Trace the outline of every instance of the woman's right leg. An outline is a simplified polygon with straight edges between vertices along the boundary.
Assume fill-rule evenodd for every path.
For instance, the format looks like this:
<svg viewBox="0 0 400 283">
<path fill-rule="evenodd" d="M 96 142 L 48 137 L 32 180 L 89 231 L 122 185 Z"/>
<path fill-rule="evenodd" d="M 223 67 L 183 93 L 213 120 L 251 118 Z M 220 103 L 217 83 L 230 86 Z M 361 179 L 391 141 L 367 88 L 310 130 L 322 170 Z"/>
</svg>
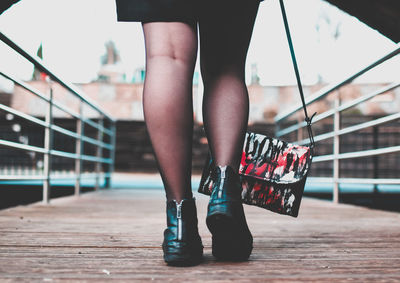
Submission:
<svg viewBox="0 0 400 283">
<path fill-rule="evenodd" d="M 214 256 L 219 259 L 238 260 L 246 260 L 251 253 L 253 240 L 246 221 L 241 200 L 241 186 L 238 171 L 245 134 L 247 129 L 249 105 L 248 94 L 245 82 L 245 64 L 247 52 L 260 0 L 202 0 L 202 12 L 199 21 L 201 70 L 204 83 L 203 114 L 204 125 L 213 158 L 216 166 L 213 173 L 215 180 L 209 202 L 206 223 L 212 234 L 212 251 Z"/>
<path fill-rule="evenodd" d="M 249 102 L 247 88 L 245 82 L 245 61 L 260 0 L 221 0 L 217 1 L 203 0 L 202 14 L 199 21 L 200 43 L 200 57 L 202 77 L 204 82 L 203 115 L 204 125 L 214 161 L 218 165 L 227 165 L 238 171 L 243 144 L 248 121 Z"/>
</svg>

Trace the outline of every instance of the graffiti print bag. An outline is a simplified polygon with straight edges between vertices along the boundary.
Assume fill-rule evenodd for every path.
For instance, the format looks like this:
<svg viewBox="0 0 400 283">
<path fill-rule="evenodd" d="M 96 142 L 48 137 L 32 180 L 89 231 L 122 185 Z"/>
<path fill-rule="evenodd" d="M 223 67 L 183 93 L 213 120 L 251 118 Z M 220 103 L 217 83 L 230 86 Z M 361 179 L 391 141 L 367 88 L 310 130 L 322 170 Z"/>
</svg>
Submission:
<svg viewBox="0 0 400 283">
<path fill-rule="evenodd" d="M 278 213 L 297 217 L 302 197 L 307 176 L 312 162 L 314 143 L 311 125 L 312 118 L 315 114 L 310 118 L 308 116 L 297 65 L 291 39 L 285 11 L 282 0 L 280 0 L 281 8 L 296 77 L 305 115 L 310 142 L 308 146 L 302 146 L 289 143 L 257 133 L 247 132 L 245 138 L 239 171 L 239 174 L 242 187 L 242 197 L 243 203 L 258 206 L 272 211 Z M 198 191 L 204 194 L 211 195 L 213 183 L 214 164 L 210 153 L 203 171 Z"/>
<path fill-rule="evenodd" d="M 245 204 L 258 206 L 279 213 L 297 217 L 306 180 L 311 164 L 313 152 L 313 146 L 301 146 L 289 143 L 257 133 L 247 132 L 245 139 L 239 171 L 239 174 L 242 187 L 242 199 Z M 211 195 L 213 183 L 213 176 L 214 166 L 210 153 L 203 171 L 198 192 L 205 194 Z"/>
</svg>

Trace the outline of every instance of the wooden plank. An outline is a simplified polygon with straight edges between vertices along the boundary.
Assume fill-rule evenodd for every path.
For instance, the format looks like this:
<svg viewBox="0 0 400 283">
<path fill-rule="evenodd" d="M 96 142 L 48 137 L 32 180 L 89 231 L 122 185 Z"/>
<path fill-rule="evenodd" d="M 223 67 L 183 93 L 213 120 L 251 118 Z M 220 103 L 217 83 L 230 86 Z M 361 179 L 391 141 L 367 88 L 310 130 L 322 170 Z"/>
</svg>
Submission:
<svg viewBox="0 0 400 283">
<path fill-rule="evenodd" d="M 70 197 L 53 200 L 51 205 L 34 204 L 0 211 L 0 282 L 65 281 L 85 281 L 100 282 L 112 279 L 125 282 L 150 280 L 164 282 L 189 281 L 193 282 L 214 281 L 226 282 L 234 280 L 245 282 L 263 281 L 276 282 L 319 282 L 323 281 L 338 282 L 351 280 L 357 282 L 387 282 L 400 280 L 400 214 L 387 212 L 311 199 L 304 199 L 299 219 L 278 215 L 256 207 L 245 206 L 247 218 L 254 237 L 254 250 L 249 261 L 240 263 L 218 262 L 211 256 L 211 237 L 204 222 L 208 197 L 196 194 L 199 219 L 199 227 L 205 249 L 205 260 L 200 266 L 184 268 L 169 267 L 164 264 L 161 251 L 162 234 L 165 224 L 165 205 L 164 194 L 159 190 L 101 190 L 97 192 L 85 194 L 78 198 Z"/>
</svg>

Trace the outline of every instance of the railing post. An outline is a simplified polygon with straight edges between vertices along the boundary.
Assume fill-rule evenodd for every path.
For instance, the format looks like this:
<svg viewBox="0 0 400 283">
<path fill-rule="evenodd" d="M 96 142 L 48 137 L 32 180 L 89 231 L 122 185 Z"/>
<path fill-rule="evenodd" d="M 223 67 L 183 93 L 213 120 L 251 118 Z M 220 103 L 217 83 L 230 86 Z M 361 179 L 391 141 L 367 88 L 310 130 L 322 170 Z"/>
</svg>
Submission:
<svg viewBox="0 0 400 283">
<path fill-rule="evenodd" d="M 75 196 L 79 196 L 80 194 L 81 172 L 82 174 L 82 161 L 83 145 L 83 141 L 82 136 L 84 136 L 84 132 L 83 111 L 83 104 L 81 99 L 79 102 L 79 113 L 80 119 L 77 120 L 77 133 L 80 137 L 76 140 L 76 153 L 78 157 L 75 161 L 75 173 L 76 177 L 75 188 Z"/>
<path fill-rule="evenodd" d="M 44 155 L 44 173 L 45 179 L 43 183 L 43 197 L 42 199 L 43 203 L 48 204 L 50 200 L 50 184 L 51 162 L 51 150 L 53 146 L 53 134 L 52 130 L 53 120 L 53 89 L 51 81 L 50 83 L 49 100 L 46 113 L 45 120 L 48 126 L 45 129 L 44 144 L 44 148 L 46 152 Z"/>
<path fill-rule="evenodd" d="M 110 150 L 110 154 L 111 164 L 107 165 L 108 169 L 106 173 L 107 173 L 105 180 L 105 187 L 107 188 L 111 188 L 111 174 L 112 174 L 114 170 L 115 154 L 116 134 L 116 122 L 110 121 L 111 125 L 111 127 L 110 127 L 112 132 L 111 141 L 112 149 Z"/>
<path fill-rule="evenodd" d="M 275 125 L 275 136 L 279 138 L 280 137 L 276 134 L 281 130 L 279 129 L 281 128 L 279 122 L 276 122 Z"/>
<path fill-rule="evenodd" d="M 95 169 L 96 175 L 95 186 L 95 190 L 98 190 L 100 187 L 100 175 L 102 167 L 102 162 L 99 161 L 95 163 L 96 168 Z M 103 142 L 103 131 L 102 129 L 98 129 L 97 134 L 97 141 L 99 142 Z M 98 145 L 97 146 L 96 150 L 97 148 L 96 154 L 97 158 L 102 158 L 102 150 L 103 150 L 102 146 Z M 100 127 L 103 127 L 104 123 L 103 122 L 104 117 L 101 115 L 99 119 L 99 123 Z"/>
<path fill-rule="evenodd" d="M 375 126 L 372 128 L 373 132 L 373 149 L 378 149 L 379 147 L 379 126 Z M 379 156 L 375 155 L 377 156 L 373 156 L 373 178 L 375 179 L 379 178 Z M 375 194 L 378 193 L 378 184 L 374 184 L 373 191 Z"/>
<path fill-rule="evenodd" d="M 340 113 L 338 110 L 340 106 L 340 92 L 338 91 L 337 90 L 334 102 L 334 107 L 335 111 L 334 114 L 334 128 L 333 149 L 333 153 L 334 157 L 333 164 L 333 202 L 335 203 L 339 203 L 339 173 L 340 167 L 339 160 L 337 157 L 340 152 L 340 138 L 338 134 L 338 132 L 340 129 Z"/>
</svg>

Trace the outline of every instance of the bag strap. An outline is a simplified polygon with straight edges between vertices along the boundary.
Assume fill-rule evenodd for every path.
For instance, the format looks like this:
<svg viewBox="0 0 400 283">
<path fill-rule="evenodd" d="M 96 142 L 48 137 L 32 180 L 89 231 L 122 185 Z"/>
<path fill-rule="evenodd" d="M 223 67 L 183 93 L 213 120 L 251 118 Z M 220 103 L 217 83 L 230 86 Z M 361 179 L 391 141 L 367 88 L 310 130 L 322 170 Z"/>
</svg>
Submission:
<svg viewBox="0 0 400 283">
<path fill-rule="evenodd" d="M 305 120 L 307 124 L 307 126 L 310 142 L 310 147 L 312 147 L 313 148 L 315 144 L 311 125 L 312 125 L 312 120 L 315 115 L 316 115 L 316 111 L 311 117 L 311 119 L 308 115 L 306 105 L 303 92 L 302 84 L 301 82 L 294 50 L 287 19 L 284 5 L 283 0 L 280 0 L 280 5 L 282 13 L 285 29 L 292 60 L 295 73 L 297 81 L 297 83 L 303 107 L 305 116 Z"/>
</svg>

